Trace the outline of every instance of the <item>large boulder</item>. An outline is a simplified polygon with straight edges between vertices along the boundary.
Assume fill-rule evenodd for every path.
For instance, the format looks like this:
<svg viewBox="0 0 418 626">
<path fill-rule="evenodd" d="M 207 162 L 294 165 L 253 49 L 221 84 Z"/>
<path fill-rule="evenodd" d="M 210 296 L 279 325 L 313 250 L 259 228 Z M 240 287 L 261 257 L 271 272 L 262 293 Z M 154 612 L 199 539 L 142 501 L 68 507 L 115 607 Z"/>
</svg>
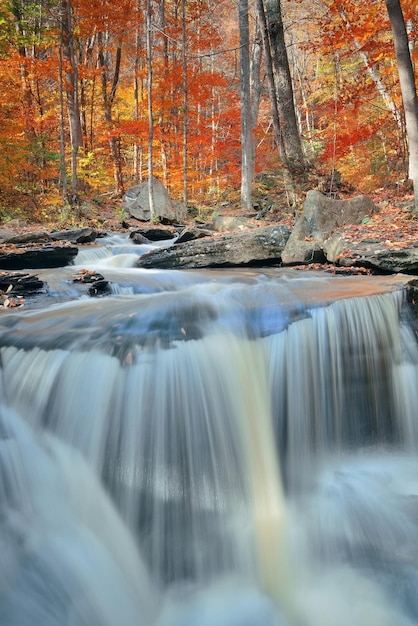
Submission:
<svg viewBox="0 0 418 626">
<path fill-rule="evenodd" d="M 344 225 L 361 223 L 363 219 L 374 213 L 377 209 L 373 201 L 363 195 L 343 200 L 337 200 L 326 196 L 315 190 L 311 190 L 307 194 L 302 214 L 297 221 L 282 254 L 282 260 L 284 264 L 295 264 L 325 261 L 324 248 L 324 243 L 335 229 Z"/>
<path fill-rule="evenodd" d="M 184 268 L 226 267 L 280 263 L 282 251 L 290 234 L 290 229 L 285 224 L 262 228 L 256 228 L 251 231 L 237 232 L 218 237 L 207 237 L 185 243 L 174 244 L 172 247 L 153 250 L 142 255 L 137 262 L 138 267 L 167 269 Z"/>
<path fill-rule="evenodd" d="M 173 222 L 183 222 L 186 217 L 186 208 L 180 203 L 175 203 L 170 197 L 166 188 L 160 180 L 153 178 L 153 195 L 155 211 L 155 218 L 162 220 L 167 220 Z M 131 187 L 124 195 L 122 201 L 122 209 L 137 220 L 146 222 L 151 220 L 151 215 L 149 201 L 148 181 L 139 185 Z"/>
</svg>

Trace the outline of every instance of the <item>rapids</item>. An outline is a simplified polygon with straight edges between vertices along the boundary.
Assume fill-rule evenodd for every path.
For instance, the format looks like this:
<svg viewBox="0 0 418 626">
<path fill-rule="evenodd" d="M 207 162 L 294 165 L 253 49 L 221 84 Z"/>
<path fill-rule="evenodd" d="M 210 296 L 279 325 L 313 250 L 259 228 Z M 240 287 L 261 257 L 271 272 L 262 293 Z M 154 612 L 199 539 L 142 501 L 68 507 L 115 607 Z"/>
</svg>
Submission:
<svg viewBox="0 0 418 626">
<path fill-rule="evenodd" d="M 0 626 L 378 626 L 411 626 L 418 623 L 418 346 L 410 326 L 401 277 L 338 277 L 294 270 L 264 269 L 192 271 L 158 271 L 135 269 L 135 258 L 148 248 L 114 238 L 79 255 L 73 267 L 39 273 L 52 289 L 47 302 L 39 300 L 26 310 L 0 312 Z M 71 275 L 81 267 L 100 271 L 112 284 L 112 295 L 89 300 L 71 281 Z"/>
</svg>

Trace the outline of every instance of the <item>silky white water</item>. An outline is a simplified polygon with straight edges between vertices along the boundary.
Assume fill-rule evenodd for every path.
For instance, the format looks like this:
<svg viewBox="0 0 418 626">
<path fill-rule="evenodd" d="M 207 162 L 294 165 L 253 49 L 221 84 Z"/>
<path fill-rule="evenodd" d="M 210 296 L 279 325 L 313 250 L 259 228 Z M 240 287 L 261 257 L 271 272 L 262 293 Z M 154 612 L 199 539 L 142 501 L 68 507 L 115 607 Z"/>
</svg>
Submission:
<svg viewBox="0 0 418 626">
<path fill-rule="evenodd" d="M 132 269 L 104 276 L 132 282 L 132 293 L 116 289 L 111 297 L 77 301 L 0 316 L 0 624 L 6 626 L 139 626 L 408 626 L 418 623 L 418 464 L 417 456 L 418 354 L 416 339 L 404 316 L 405 304 L 400 286 L 359 277 L 333 280 L 279 272 L 203 273 L 152 273 Z"/>
</svg>

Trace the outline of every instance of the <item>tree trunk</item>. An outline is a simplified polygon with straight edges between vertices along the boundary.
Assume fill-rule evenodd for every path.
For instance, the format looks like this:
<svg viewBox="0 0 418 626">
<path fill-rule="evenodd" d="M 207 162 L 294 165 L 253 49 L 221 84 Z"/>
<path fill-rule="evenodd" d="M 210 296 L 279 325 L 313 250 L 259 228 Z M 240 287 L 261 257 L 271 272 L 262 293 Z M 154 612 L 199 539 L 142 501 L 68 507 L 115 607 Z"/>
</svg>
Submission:
<svg viewBox="0 0 418 626">
<path fill-rule="evenodd" d="M 271 108 L 272 120 L 279 155 L 282 159 L 286 159 L 285 147 L 284 145 L 282 132 L 280 126 L 279 112 L 275 85 L 273 71 L 272 56 L 269 37 L 266 17 L 263 2 L 263 0 L 256 0 L 257 11 L 259 19 L 265 59 L 269 96 Z"/>
<path fill-rule="evenodd" d="M 119 140 L 111 133 L 113 120 L 112 115 L 112 108 L 119 80 L 122 51 L 122 41 L 120 40 L 116 50 L 115 62 L 112 83 L 108 92 L 108 65 L 103 48 L 103 34 L 99 32 L 98 36 L 99 46 L 99 62 L 102 68 L 101 80 L 102 84 L 102 97 L 105 119 L 108 127 L 109 135 L 109 145 L 114 177 L 116 194 L 121 195 L 124 190 L 120 152 Z"/>
<path fill-rule="evenodd" d="M 60 185 L 62 192 L 62 206 L 64 213 L 66 209 L 67 195 L 67 175 L 66 171 L 65 146 L 64 110 L 64 87 L 63 83 L 64 79 L 63 68 L 63 61 L 62 46 L 60 41 L 59 52 L 59 92 L 60 114 L 59 118 L 60 120 Z"/>
<path fill-rule="evenodd" d="M 304 160 L 302 146 L 299 134 L 294 102 L 293 89 L 285 41 L 280 0 L 264 0 L 267 20 L 267 26 L 274 70 L 276 91 L 284 143 L 288 165 L 297 170 L 302 169 Z"/>
<path fill-rule="evenodd" d="M 147 60 L 148 99 L 148 120 L 149 124 L 148 141 L 148 193 L 150 213 L 150 220 L 153 222 L 155 218 L 155 212 L 153 188 L 153 104 L 152 94 L 153 84 L 152 46 L 152 13 L 151 0 L 146 0 L 146 38 Z"/>
<path fill-rule="evenodd" d="M 241 114 L 241 152 L 242 156 L 241 171 L 241 207 L 245 210 L 251 210 L 252 208 L 252 141 L 252 123 L 250 89 L 250 72 L 249 39 L 248 0 L 239 0 L 238 5 L 239 28 L 240 40 L 240 92 Z"/>
<path fill-rule="evenodd" d="M 78 95 L 78 77 L 77 66 L 75 61 L 72 22 L 72 11 L 71 0 L 62 0 L 61 9 L 61 27 L 62 49 L 63 59 L 66 64 L 67 69 L 64 73 L 65 90 L 69 123 L 71 148 L 72 194 L 71 204 L 77 203 L 78 197 L 78 183 L 77 160 L 78 150 L 82 143 L 82 132 L 80 120 L 79 102 Z"/>
<path fill-rule="evenodd" d="M 23 110 L 26 132 L 29 138 L 33 139 L 35 135 L 33 96 L 27 66 L 27 48 L 24 44 L 25 39 L 24 20 L 23 9 L 20 3 L 14 0 L 11 5 L 11 10 L 14 17 L 16 31 L 21 42 L 18 47 L 18 51 L 21 58 L 20 69 L 20 73 L 22 89 Z"/>
<path fill-rule="evenodd" d="M 413 67 L 410 54 L 407 32 L 401 6 L 399 0 L 385 0 L 393 34 L 399 77 L 405 116 L 406 130 L 407 134 L 409 158 L 409 178 L 412 180 L 414 188 L 414 206 L 413 213 L 415 217 L 418 217 L 418 105 L 414 73 Z"/>
</svg>

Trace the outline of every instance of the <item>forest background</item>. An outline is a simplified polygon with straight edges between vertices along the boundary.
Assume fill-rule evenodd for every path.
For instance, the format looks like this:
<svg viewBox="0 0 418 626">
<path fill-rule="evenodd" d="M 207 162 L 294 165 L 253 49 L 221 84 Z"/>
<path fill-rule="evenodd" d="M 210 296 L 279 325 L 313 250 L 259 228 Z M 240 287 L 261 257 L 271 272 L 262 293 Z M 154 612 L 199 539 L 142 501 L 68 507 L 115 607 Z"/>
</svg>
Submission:
<svg viewBox="0 0 418 626">
<path fill-rule="evenodd" d="M 263 36 L 259 0 L 248 4 L 248 41 L 242 38 L 242 3 L 229 0 L 0 0 L 0 220 L 21 217 L 35 221 L 68 221 L 110 204 L 117 214 L 124 190 L 147 179 L 150 172 L 162 180 L 175 200 L 185 201 L 191 213 L 199 216 L 225 203 L 239 206 L 242 158 L 242 71 L 248 81 L 250 148 L 255 170 L 251 177 L 252 202 L 261 205 L 276 197 L 293 211 L 299 194 L 289 194 L 289 173 L 275 128 L 273 102 L 268 79 L 268 59 L 262 54 Z M 302 192 L 312 186 L 343 183 L 364 192 L 395 186 L 408 178 L 408 153 L 403 109 L 392 33 L 384 1 L 344 0 L 284 0 L 276 3 L 285 40 L 297 130 L 302 146 L 303 166 L 295 159 L 291 165 L 292 188 Z M 412 0 L 402 2 L 412 61 L 417 59 L 417 6 Z M 279 109 L 280 134 L 286 135 L 287 123 Z M 248 68 L 243 67 L 242 49 L 248 51 Z"/>
</svg>

